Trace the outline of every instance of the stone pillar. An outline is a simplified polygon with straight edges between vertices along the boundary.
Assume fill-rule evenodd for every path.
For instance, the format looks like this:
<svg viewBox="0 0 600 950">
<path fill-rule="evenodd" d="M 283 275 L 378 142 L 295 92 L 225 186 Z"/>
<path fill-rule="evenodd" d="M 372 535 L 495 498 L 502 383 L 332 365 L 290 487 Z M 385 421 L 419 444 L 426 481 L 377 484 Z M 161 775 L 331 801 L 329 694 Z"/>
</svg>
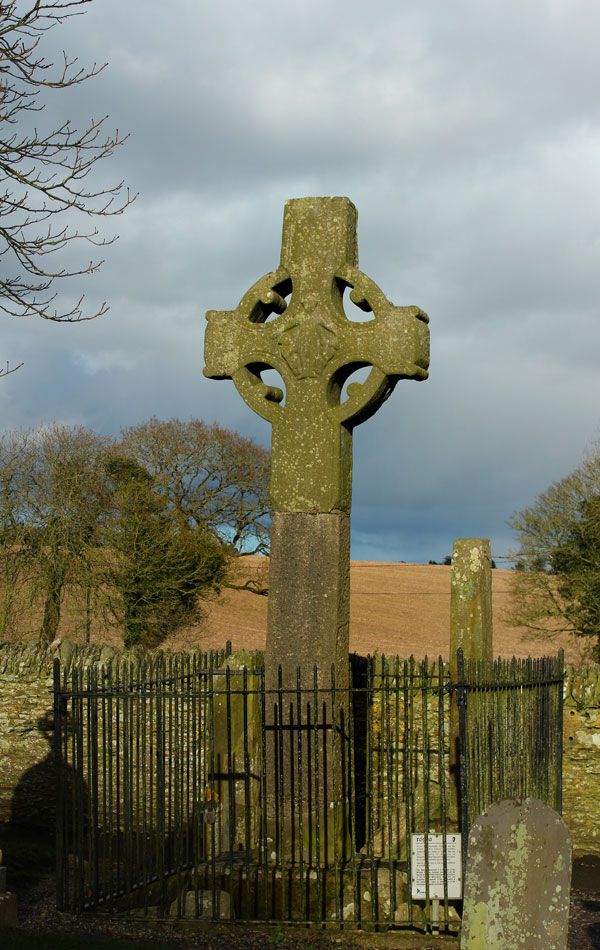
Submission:
<svg viewBox="0 0 600 950">
<path fill-rule="evenodd" d="M 453 681 L 457 678 L 457 650 L 461 647 L 467 660 L 493 660 L 492 627 L 492 598 L 491 553 L 489 540 L 481 538 L 461 538 L 454 541 L 452 553 L 450 627 L 450 668 Z M 450 788 L 449 816 L 451 821 L 458 821 L 459 807 L 459 712 L 453 696 L 450 706 L 450 730 L 449 734 L 450 750 L 450 770 L 454 779 Z"/>
<path fill-rule="evenodd" d="M 347 691 L 349 675 L 349 580 L 350 518 L 348 512 L 275 512 L 272 519 L 269 582 L 268 631 L 265 664 L 267 690 L 277 690 L 280 670 L 283 689 L 295 688 L 299 668 L 301 686 L 305 691 L 298 709 L 295 693 L 284 692 L 282 713 L 277 710 L 278 693 L 267 693 L 267 721 L 275 721 L 282 714 L 286 727 L 300 714 L 304 719 L 302 776 L 296 775 L 296 798 L 299 779 L 302 783 L 304 860 L 326 864 L 349 854 L 347 787 L 338 771 L 344 758 L 342 739 L 333 732 L 306 731 L 307 715 L 313 722 L 347 719 Z M 289 853 L 293 822 L 291 804 L 287 796 L 291 759 L 297 760 L 299 733 L 293 731 L 282 738 L 284 757 L 279 767 L 284 769 L 286 786 L 282 828 L 278 832 L 274 820 L 268 823 L 273 842 L 281 842 L 283 831 Z M 273 743 L 269 742 L 267 749 L 269 774 L 276 775 Z M 319 804 L 320 838 L 317 843 L 314 812 L 317 800 Z M 333 670 L 337 692 L 334 701 L 330 691 Z M 317 689 L 326 691 L 313 694 L 315 667 Z M 317 779 L 315 756 L 319 760 L 321 772 Z M 301 845 L 296 829 L 296 858 Z M 309 799 L 313 801 L 311 816 L 307 812 Z M 271 816 L 277 811 L 271 802 Z"/>
<path fill-rule="evenodd" d="M 265 664 L 261 651 L 237 651 L 226 658 L 222 668 L 214 674 L 214 773 L 210 776 L 212 785 L 210 806 L 214 806 L 216 853 L 247 853 L 257 851 L 260 839 L 260 793 L 262 724 L 261 713 L 260 676 L 256 672 Z M 213 831 L 210 823 L 207 828 L 208 842 Z"/>
<path fill-rule="evenodd" d="M 451 577 L 451 625 L 450 656 L 451 668 L 455 674 L 456 668 L 456 651 L 461 647 L 466 659 L 481 660 L 491 660 L 493 656 L 492 633 L 492 588 L 490 543 L 488 539 L 476 538 L 459 538 L 453 543 Z"/>
<path fill-rule="evenodd" d="M 349 624 L 349 580 L 350 518 L 346 512 L 318 513 L 276 513 L 272 516 L 271 553 L 269 577 L 268 633 L 265 663 L 267 688 L 277 688 L 278 666 L 282 668 L 283 682 L 289 686 L 295 686 L 297 666 L 301 668 L 302 686 L 307 689 L 313 687 L 313 669 L 317 667 L 319 688 L 327 689 L 331 684 L 331 671 L 333 666 L 337 688 L 348 688 Z"/>
</svg>

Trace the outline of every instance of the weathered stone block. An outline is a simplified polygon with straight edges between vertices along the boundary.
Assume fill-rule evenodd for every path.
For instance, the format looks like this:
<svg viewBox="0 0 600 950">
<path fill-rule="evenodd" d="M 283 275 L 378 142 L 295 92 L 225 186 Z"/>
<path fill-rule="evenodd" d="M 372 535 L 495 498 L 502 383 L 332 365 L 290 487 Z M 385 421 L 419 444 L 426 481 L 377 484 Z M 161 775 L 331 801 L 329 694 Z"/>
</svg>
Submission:
<svg viewBox="0 0 600 950">
<path fill-rule="evenodd" d="M 263 653 L 258 651 L 238 651 L 228 656 L 222 668 L 213 674 L 213 682 L 216 693 L 214 701 L 214 773 L 211 783 L 211 796 L 214 801 L 218 819 L 217 851 L 249 852 L 257 848 L 260 837 L 260 815 L 259 806 L 260 794 L 262 719 L 260 688 L 261 678 L 256 672 L 264 665 Z"/>
<path fill-rule="evenodd" d="M 18 924 L 17 909 L 17 898 L 16 894 L 10 892 L 0 893 L 0 928 L 7 927 L 16 927 Z"/>
<path fill-rule="evenodd" d="M 228 920 L 233 918 L 231 896 L 229 892 L 222 890 L 215 890 L 213 901 L 213 890 L 189 890 L 171 904 L 169 917 L 180 916 L 193 919 L 221 919 Z"/>
</svg>

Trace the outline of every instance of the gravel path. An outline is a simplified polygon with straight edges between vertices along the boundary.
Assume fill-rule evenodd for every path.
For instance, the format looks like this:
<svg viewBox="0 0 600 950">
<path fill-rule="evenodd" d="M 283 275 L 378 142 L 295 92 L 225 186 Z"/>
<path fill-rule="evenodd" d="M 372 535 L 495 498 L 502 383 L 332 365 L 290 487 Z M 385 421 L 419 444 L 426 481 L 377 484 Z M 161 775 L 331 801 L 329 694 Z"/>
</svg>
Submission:
<svg viewBox="0 0 600 950">
<path fill-rule="evenodd" d="M 398 932 L 380 935 L 299 930 L 285 927 L 264 928 L 212 925 L 200 930 L 189 925 L 165 925 L 158 928 L 133 919 L 103 916 L 86 916 L 74 917 L 57 911 L 54 903 L 54 883 L 51 876 L 46 876 L 19 899 L 20 928 L 31 933 L 41 934 L 45 933 L 101 936 L 125 939 L 133 944 L 144 943 L 152 947 L 168 947 L 249 950 L 280 946 L 286 950 L 328 950 L 363 947 L 400 948 L 404 950 L 441 950 L 445 947 L 457 947 L 457 942 L 449 938 L 439 939 L 405 935 Z M 600 892 L 575 888 L 572 893 L 568 950 L 600 950 Z"/>
</svg>

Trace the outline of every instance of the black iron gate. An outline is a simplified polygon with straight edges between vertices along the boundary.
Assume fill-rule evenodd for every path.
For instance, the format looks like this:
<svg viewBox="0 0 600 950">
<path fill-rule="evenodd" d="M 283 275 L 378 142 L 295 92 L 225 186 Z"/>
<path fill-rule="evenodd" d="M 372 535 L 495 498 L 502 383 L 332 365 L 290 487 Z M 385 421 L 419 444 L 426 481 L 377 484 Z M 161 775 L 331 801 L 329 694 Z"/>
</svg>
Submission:
<svg viewBox="0 0 600 950">
<path fill-rule="evenodd" d="M 456 926 L 459 920 L 460 864 L 456 856 L 461 828 L 495 797 L 516 793 L 533 794 L 560 806 L 560 718 L 562 714 L 562 662 L 471 668 L 460 661 L 458 682 L 452 684 L 446 663 L 380 657 L 352 660 L 350 689 L 337 688 L 333 674 L 327 689 L 298 680 L 295 689 L 266 689 L 263 669 L 237 668 L 235 654 L 154 657 L 134 666 L 123 661 L 107 668 L 73 669 L 68 676 L 55 666 L 57 797 L 57 883 L 59 908 L 75 911 L 106 908 L 151 916 L 268 921 L 307 921 L 341 927 Z M 462 799 L 452 761 L 452 705 L 460 710 Z M 516 743 L 528 753 L 513 759 Z"/>
</svg>

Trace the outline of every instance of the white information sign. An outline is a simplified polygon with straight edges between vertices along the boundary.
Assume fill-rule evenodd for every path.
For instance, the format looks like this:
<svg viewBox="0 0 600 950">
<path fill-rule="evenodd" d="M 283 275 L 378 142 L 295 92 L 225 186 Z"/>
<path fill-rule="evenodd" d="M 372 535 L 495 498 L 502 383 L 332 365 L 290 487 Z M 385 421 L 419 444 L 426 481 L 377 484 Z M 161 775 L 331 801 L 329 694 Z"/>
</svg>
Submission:
<svg viewBox="0 0 600 950">
<path fill-rule="evenodd" d="M 443 834 L 433 834 L 427 835 L 428 845 L 429 899 L 460 899 L 462 895 L 462 867 L 461 834 Z M 426 900 L 425 850 L 425 834 L 412 834 L 411 839 L 411 895 L 413 900 Z M 444 893 L 443 842 L 445 836 L 446 856 L 447 894 Z"/>
</svg>

